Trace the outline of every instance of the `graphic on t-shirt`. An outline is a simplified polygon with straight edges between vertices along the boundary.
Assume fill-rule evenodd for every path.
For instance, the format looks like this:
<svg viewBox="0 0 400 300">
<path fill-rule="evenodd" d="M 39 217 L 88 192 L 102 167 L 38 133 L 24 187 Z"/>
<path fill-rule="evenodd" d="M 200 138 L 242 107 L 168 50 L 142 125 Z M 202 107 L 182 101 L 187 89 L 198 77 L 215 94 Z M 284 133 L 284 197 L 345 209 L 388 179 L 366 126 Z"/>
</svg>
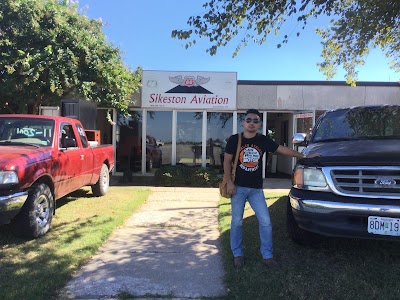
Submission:
<svg viewBox="0 0 400 300">
<path fill-rule="evenodd" d="M 243 170 L 252 172 L 258 169 L 258 165 L 260 158 L 260 152 L 255 148 L 247 145 L 243 148 L 242 148 L 239 156 L 240 166 Z"/>
</svg>

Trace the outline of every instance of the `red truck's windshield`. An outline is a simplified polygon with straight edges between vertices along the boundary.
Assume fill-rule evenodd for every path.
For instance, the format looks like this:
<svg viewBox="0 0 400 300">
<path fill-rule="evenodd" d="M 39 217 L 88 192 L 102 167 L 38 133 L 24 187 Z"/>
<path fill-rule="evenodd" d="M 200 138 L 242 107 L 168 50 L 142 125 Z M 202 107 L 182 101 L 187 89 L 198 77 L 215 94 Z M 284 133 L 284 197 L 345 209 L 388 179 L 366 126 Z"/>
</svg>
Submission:
<svg viewBox="0 0 400 300">
<path fill-rule="evenodd" d="M 47 146 L 52 145 L 53 138 L 54 134 L 54 128 L 55 124 L 54 120 L 34 118 L 3 117 L 0 117 L 0 145 L 6 145 L 13 144 L 24 145 Z"/>
</svg>

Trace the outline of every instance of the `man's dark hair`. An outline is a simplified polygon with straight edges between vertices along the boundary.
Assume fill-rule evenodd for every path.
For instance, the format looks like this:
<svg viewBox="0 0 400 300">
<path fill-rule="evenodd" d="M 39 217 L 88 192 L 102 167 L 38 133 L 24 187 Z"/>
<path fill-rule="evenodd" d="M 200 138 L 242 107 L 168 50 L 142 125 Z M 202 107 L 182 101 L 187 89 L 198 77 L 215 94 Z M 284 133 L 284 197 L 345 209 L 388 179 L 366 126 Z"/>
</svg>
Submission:
<svg viewBox="0 0 400 300">
<path fill-rule="evenodd" d="M 248 109 L 245 114 L 245 115 L 250 114 L 256 114 L 261 120 L 261 113 L 256 109 Z"/>
</svg>

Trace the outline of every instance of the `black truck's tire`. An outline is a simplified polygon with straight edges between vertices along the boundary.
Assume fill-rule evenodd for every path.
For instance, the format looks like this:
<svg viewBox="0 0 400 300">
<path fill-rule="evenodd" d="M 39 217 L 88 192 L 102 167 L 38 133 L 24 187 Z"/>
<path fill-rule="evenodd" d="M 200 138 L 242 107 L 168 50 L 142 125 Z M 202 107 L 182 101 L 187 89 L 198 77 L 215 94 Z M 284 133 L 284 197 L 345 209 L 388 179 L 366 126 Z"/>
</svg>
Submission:
<svg viewBox="0 0 400 300">
<path fill-rule="evenodd" d="M 96 197 L 102 196 L 106 194 L 108 192 L 109 186 L 110 177 L 109 176 L 109 172 L 108 168 L 106 164 L 103 164 L 101 169 L 100 171 L 100 175 L 98 180 L 97 183 L 91 186 L 92 192 Z"/>
<path fill-rule="evenodd" d="M 20 212 L 13 220 L 11 224 L 16 234 L 19 235 L 32 238 L 36 238 L 43 235 L 48 232 L 51 226 L 52 219 L 54 212 L 54 200 L 50 188 L 46 184 L 42 183 L 32 186 L 27 199 Z"/>
<path fill-rule="evenodd" d="M 287 217 L 286 221 L 287 225 L 287 231 L 289 236 L 295 243 L 303 245 L 309 245 L 314 243 L 317 242 L 317 235 L 313 233 L 304 230 L 299 227 L 293 215 L 292 208 L 290 203 L 290 199 L 288 199 L 287 204 Z"/>
</svg>

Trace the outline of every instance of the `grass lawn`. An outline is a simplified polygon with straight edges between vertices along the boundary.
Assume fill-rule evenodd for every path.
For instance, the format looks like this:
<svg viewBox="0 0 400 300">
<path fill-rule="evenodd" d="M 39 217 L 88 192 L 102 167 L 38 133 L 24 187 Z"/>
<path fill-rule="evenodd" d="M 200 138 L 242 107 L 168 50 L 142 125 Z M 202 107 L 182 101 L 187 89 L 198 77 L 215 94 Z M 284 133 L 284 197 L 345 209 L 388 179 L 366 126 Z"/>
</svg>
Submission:
<svg viewBox="0 0 400 300">
<path fill-rule="evenodd" d="M 286 234 L 286 195 L 267 191 L 267 199 L 273 224 L 274 254 L 281 267 L 277 270 L 270 270 L 263 265 L 259 250 L 258 223 L 250 207 L 246 208 L 244 222 L 244 240 L 246 263 L 244 268 L 238 270 L 233 267 L 231 253 L 229 248 L 230 200 L 222 197 L 219 207 L 219 218 L 227 287 L 229 291 L 228 299 L 327 299 L 350 300 L 379 299 L 400 299 L 400 258 L 399 243 L 379 241 L 341 239 L 325 239 L 319 244 L 313 247 L 300 246 L 292 242 Z M 92 196 L 88 189 L 82 189 L 58 201 L 58 207 L 51 231 L 41 238 L 29 241 L 13 236 L 9 231 L 8 226 L 0 226 L 0 300 L 17 299 L 54 299 L 80 265 L 90 258 L 115 229 L 120 226 L 146 199 L 151 191 L 141 188 L 114 186 L 106 196 L 98 198 Z"/>
<path fill-rule="evenodd" d="M 259 250 L 260 244 L 257 220 L 251 208 L 247 207 L 243 224 L 243 233 L 245 252 L 245 267 L 241 269 L 234 269 L 232 261 L 232 257 L 229 246 L 230 208 L 230 199 L 221 198 L 219 209 L 219 217 L 224 263 L 226 271 L 226 284 L 229 291 L 228 299 L 336 299 L 340 300 L 375 299 L 400 299 L 400 244 L 396 242 L 334 238 L 323 239 L 321 243 L 312 247 L 297 245 L 290 240 L 286 232 L 286 207 L 287 195 L 267 191 L 266 195 L 273 226 L 274 256 L 281 266 L 279 270 L 271 270 L 262 265 L 262 260 Z"/>
<path fill-rule="evenodd" d="M 52 228 L 45 236 L 34 240 L 27 240 L 13 236 L 9 231 L 9 226 L 0 226 L 0 299 L 25 299 L 29 300 L 40 299 L 50 299 L 55 298 L 56 294 L 66 283 L 81 264 L 90 258 L 117 227 L 123 224 L 130 215 L 143 204 L 151 190 L 129 187 L 117 187 L 110 187 L 109 193 L 102 197 L 94 197 L 88 188 L 81 189 L 57 201 L 57 207 L 56 214 L 53 219 Z"/>
</svg>

